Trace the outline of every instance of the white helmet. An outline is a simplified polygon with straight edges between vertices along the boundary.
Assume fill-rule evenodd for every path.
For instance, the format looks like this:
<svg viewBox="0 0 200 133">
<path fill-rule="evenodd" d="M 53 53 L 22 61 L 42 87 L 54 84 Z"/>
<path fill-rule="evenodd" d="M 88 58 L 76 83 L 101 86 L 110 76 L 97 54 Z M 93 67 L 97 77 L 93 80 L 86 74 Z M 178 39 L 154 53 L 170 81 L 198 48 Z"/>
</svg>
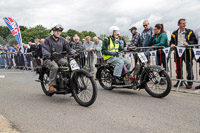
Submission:
<svg viewBox="0 0 200 133">
<path fill-rule="evenodd" d="M 120 30 L 119 27 L 115 26 L 111 26 L 109 29 L 110 36 L 111 34 L 112 36 L 115 31 L 116 34 L 120 34 Z"/>
</svg>

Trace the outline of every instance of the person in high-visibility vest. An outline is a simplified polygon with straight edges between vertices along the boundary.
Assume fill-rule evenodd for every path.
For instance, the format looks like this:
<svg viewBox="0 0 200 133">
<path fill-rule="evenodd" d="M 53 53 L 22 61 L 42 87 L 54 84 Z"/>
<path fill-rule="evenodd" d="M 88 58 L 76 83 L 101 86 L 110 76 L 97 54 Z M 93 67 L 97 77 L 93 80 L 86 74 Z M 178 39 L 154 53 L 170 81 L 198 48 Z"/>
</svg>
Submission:
<svg viewBox="0 0 200 133">
<path fill-rule="evenodd" d="M 121 76 L 124 65 L 125 64 L 127 69 L 130 70 L 131 65 L 130 61 L 129 61 L 121 56 L 118 56 L 117 52 L 125 50 L 120 46 L 119 42 L 118 37 L 120 33 L 120 31 L 119 27 L 115 26 L 111 26 L 109 29 L 110 36 L 104 39 L 102 47 L 102 52 L 104 60 L 108 62 L 107 63 L 113 64 L 115 66 L 113 74 L 113 83 L 116 84 L 121 84 L 121 81 L 119 79 Z"/>
</svg>

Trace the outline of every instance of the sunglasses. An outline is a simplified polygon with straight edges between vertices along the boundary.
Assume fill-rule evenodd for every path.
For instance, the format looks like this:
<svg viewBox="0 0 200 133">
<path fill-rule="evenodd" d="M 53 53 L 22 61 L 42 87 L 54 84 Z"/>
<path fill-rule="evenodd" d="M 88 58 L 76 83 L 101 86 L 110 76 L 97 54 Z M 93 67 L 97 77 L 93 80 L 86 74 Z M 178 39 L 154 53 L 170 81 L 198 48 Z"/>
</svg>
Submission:
<svg viewBox="0 0 200 133">
<path fill-rule="evenodd" d="M 148 25 L 148 24 L 144 25 L 142 26 L 145 27 Z"/>
</svg>

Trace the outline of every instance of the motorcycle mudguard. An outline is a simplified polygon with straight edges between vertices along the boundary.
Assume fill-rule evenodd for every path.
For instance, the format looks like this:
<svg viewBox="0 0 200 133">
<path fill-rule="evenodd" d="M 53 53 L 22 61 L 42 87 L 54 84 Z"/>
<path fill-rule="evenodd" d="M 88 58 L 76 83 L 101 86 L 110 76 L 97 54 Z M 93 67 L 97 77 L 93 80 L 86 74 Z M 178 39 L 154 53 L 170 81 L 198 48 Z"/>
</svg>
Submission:
<svg viewBox="0 0 200 133">
<path fill-rule="evenodd" d="M 85 76 L 92 77 L 92 76 L 89 72 L 84 69 L 81 69 L 73 71 L 71 77 L 70 82 L 73 82 L 73 79 L 74 75 L 80 72 L 84 73 L 85 74 L 87 75 Z"/>
<path fill-rule="evenodd" d="M 98 68 L 96 74 L 96 79 L 99 79 L 100 78 L 101 70 L 105 68 L 106 68 L 112 71 L 113 73 L 114 68 L 110 67 L 107 63 L 106 65 L 104 65 Z"/>
<path fill-rule="evenodd" d="M 92 77 L 92 76 L 89 72 L 84 69 L 79 69 L 74 71 L 73 70 L 70 80 L 70 88 L 74 88 L 75 86 L 75 82 L 76 84 L 75 79 L 75 75 L 80 72 L 83 73 L 88 77 Z"/>
</svg>

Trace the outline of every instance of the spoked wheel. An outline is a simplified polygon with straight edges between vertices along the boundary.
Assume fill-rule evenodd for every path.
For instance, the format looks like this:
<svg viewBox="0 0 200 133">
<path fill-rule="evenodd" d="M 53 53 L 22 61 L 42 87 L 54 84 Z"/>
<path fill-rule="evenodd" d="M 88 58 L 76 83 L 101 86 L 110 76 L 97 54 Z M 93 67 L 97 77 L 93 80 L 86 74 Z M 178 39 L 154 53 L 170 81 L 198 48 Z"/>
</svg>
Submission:
<svg viewBox="0 0 200 133">
<path fill-rule="evenodd" d="M 42 89 L 45 94 L 45 95 L 50 96 L 54 95 L 52 94 L 54 93 L 49 93 L 48 88 L 49 90 L 49 84 L 48 86 L 49 82 L 49 77 L 47 73 L 46 72 L 43 76 L 43 80 L 41 82 Z"/>
<path fill-rule="evenodd" d="M 112 84 L 112 79 L 113 71 L 110 69 L 106 68 L 102 68 L 100 71 L 100 75 L 99 79 L 98 79 L 101 86 L 106 90 L 112 90 L 113 89 Z"/>
<path fill-rule="evenodd" d="M 72 92 L 74 97 L 76 101 L 79 105 L 84 106 L 86 107 L 91 105 L 95 102 L 97 95 L 97 87 L 93 77 L 89 75 L 89 73 L 83 70 L 78 71 L 80 72 L 75 73 L 73 78 L 74 82 Z"/>
<path fill-rule="evenodd" d="M 149 71 L 148 74 L 145 75 L 145 89 L 147 92 L 149 94 L 154 97 L 159 98 L 165 97 L 166 96 L 170 93 L 171 89 L 171 81 L 168 74 L 163 70 L 159 72 L 153 71 Z"/>
</svg>

